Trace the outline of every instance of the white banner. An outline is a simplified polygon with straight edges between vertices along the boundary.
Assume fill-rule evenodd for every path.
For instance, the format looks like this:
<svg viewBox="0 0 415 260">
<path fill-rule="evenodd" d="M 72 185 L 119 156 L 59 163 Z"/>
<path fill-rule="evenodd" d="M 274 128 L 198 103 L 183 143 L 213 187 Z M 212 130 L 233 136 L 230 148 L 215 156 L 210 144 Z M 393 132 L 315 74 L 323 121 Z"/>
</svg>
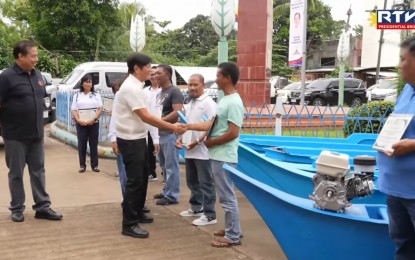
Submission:
<svg viewBox="0 0 415 260">
<path fill-rule="evenodd" d="M 303 24 L 304 8 L 305 8 L 304 1 L 308 0 L 290 0 L 290 22 L 289 45 L 289 56 L 288 58 L 290 67 L 298 67 L 302 66 L 303 44 L 303 33 L 304 27 L 303 29 L 304 22 Z"/>
</svg>

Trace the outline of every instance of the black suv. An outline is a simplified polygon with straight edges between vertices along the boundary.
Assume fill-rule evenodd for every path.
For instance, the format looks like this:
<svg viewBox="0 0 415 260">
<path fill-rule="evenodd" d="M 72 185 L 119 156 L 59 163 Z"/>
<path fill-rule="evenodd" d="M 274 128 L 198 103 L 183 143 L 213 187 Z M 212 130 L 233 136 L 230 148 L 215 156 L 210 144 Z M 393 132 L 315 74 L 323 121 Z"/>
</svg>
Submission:
<svg viewBox="0 0 415 260">
<path fill-rule="evenodd" d="M 305 93 L 305 103 L 311 105 L 317 106 L 334 105 L 338 105 L 339 78 L 331 78 L 329 79 L 320 79 L 312 81 L 306 88 Z M 358 79 L 344 79 L 344 103 L 350 106 L 359 106 L 367 102 L 366 91 L 365 85 L 363 81 Z M 291 93 L 291 98 L 290 103 L 300 103 L 300 90 Z"/>
</svg>

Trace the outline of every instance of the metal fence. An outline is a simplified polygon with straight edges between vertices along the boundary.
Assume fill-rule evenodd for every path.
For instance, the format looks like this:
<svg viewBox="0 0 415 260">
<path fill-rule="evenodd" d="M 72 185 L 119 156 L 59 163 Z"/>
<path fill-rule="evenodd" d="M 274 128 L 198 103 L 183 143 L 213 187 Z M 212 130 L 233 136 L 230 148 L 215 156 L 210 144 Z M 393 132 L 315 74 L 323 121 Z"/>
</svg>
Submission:
<svg viewBox="0 0 415 260">
<path fill-rule="evenodd" d="M 243 125 L 241 132 L 245 134 L 262 135 L 274 135 L 326 137 L 344 137 L 356 132 L 379 133 L 388 115 L 393 111 L 393 107 L 370 106 L 365 104 L 357 109 L 353 109 L 349 107 L 332 107 L 328 106 L 322 107 L 316 106 L 284 105 L 280 103 L 276 105 L 272 104 L 266 104 L 259 106 L 254 104 L 249 107 L 245 107 L 245 116 Z M 76 133 L 76 129 L 72 122 L 70 109 L 75 91 L 69 92 L 57 92 L 56 122 L 59 127 L 73 133 Z M 100 122 L 99 142 L 108 142 L 107 138 L 110 118 L 110 113 L 103 112 Z M 102 97 L 113 97 L 113 93 L 109 91 L 105 92 L 100 92 Z M 216 92 L 209 93 L 216 101 Z M 187 98 L 187 91 L 182 94 Z"/>
</svg>

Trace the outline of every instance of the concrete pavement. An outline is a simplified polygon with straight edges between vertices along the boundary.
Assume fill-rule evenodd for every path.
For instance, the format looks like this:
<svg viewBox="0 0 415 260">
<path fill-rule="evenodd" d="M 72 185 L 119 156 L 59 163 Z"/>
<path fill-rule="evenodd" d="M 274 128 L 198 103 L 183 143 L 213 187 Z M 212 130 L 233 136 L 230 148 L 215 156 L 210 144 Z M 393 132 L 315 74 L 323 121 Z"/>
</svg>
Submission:
<svg viewBox="0 0 415 260">
<path fill-rule="evenodd" d="M 142 225 L 150 231 L 150 239 L 135 239 L 120 235 L 121 221 L 121 196 L 119 180 L 115 175 L 117 162 L 107 159 L 100 159 L 101 173 L 93 173 L 90 169 L 84 174 L 78 174 L 78 157 L 76 149 L 46 136 L 45 141 L 47 189 L 53 202 L 52 207 L 64 214 L 64 221 L 53 222 L 33 219 L 34 213 L 31 207 L 33 203 L 28 172 L 25 172 L 26 201 L 25 222 L 21 223 L 10 222 L 10 213 L 8 209 L 10 199 L 7 176 L 8 170 L 4 162 L 4 149 L 0 143 L 0 259 L 162 259 L 166 258 L 173 259 L 287 259 L 278 244 L 260 217 L 252 206 L 240 192 L 237 193 L 241 212 L 241 224 L 244 235 L 241 246 L 228 249 L 218 249 L 210 247 L 213 231 L 223 227 L 224 212 L 218 203 L 217 207 L 218 224 L 202 227 L 195 227 L 191 225 L 192 218 L 179 217 L 179 212 L 188 208 L 189 191 L 185 183 L 184 166 L 181 167 L 181 203 L 170 206 L 155 206 L 152 196 L 162 189 L 161 180 L 149 183 L 147 204 L 151 210 L 156 222 Z"/>
</svg>

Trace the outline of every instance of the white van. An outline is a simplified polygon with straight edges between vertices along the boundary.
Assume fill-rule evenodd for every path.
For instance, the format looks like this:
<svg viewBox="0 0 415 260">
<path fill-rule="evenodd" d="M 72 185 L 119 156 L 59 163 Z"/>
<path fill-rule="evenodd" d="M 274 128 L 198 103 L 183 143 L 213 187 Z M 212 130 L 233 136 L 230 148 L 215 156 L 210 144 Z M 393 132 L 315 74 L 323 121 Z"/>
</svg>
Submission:
<svg viewBox="0 0 415 260">
<path fill-rule="evenodd" d="M 283 77 L 277 76 L 273 76 L 275 77 L 271 77 L 269 81 L 270 81 L 270 100 L 271 104 L 275 104 L 277 95 L 276 95 L 278 90 L 283 88 L 292 82 Z"/>
<path fill-rule="evenodd" d="M 369 91 L 370 91 L 370 95 L 371 101 L 396 101 L 397 95 L 397 88 L 398 84 L 397 79 L 382 79 L 379 83 L 371 87 Z"/>
<path fill-rule="evenodd" d="M 56 91 L 68 91 L 78 89 L 80 88 L 80 81 L 83 76 L 87 75 L 91 75 L 93 80 L 93 84 L 95 89 L 98 93 L 102 91 L 111 91 L 111 85 L 115 80 L 120 79 L 127 77 L 128 73 L 128 68 L 126 62 L 87 62 L 79 65 L 57 85 L 52 85 L 47 87 L 46 90 L 49 96 L 50 96 L 52 112 L 51 115 L 51 121 L 53 121 L 55 116 L 56 104 Z"/>
<path fill-rule="evenodd" d="M 54 85 L 47 90 L 51 95 L 53 103 L 56 96 L 56 91 L 66 91 L 80 88 L 80 81 L 83 76 L 88 75 L 92 77 L 95 90 L 99 92 L 102 91 L 111 89 L 111 83 L 118 79 L 124 78 L 127 76 L 128 72 L 127 64 L 124 62 L 87 62 L 79 65 L 57 85 Z"/>
<path fill-rule="evenodd" d="M 91 75 L 93 82 L 94 88 L 98 93 L 102 91 L 111 91 L 111 86 L 114 81 L 128 77 L 128 68 L 126 62 L 87 62 L 79 65 L 57 85 L 51 85 L 46 88 L 47 93 L 50 97 L 52 110 L 55 110 L 56 110 L 56 91 L 68 91 L 78 89 L 80 88 L 80 81 L 83 76 L 87 75 Z M 172 81 L 175 83 L 177 83 L 176 71 L 172 65 L 173 70 Z M 152 64 L 153 66 L 157 66 L 157 64 Z M 53 111 L 52 116 L 54 116 L 54 111 Z"/>
</svg>

